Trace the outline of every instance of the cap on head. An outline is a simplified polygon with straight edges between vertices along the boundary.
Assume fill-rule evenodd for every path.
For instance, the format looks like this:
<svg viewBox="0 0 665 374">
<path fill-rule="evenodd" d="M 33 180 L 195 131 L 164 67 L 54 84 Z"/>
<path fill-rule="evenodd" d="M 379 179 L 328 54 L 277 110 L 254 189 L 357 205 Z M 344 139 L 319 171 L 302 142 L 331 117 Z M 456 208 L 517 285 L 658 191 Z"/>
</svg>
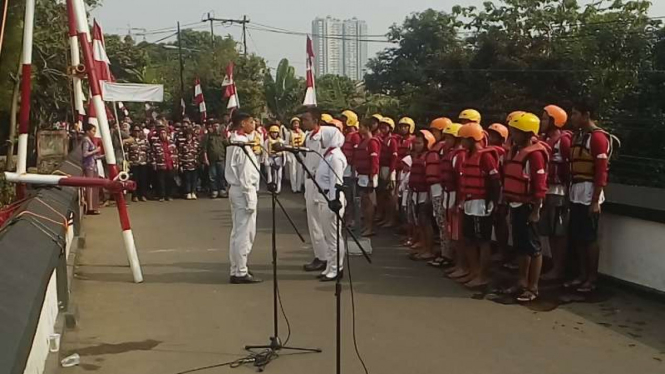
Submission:
<svg viewBox="0 0 665 374">
<path fill-rule="evenodd" d="M 509 130 L 503 125 L 498 123 L 494 123 L 488 127 L 488 130 L 492 130 L 496 132 L 502 137 L 504 141 L 508 138 L 509 132 Z"/>
<path fill-rule="evenodd" d="M 474 109 L 464 109 L 459 115 L 459 119 L 465 119 L 472 122 L 479 123 L 481 122 L 481 116 L 480 112 Z"/>
<path fill-rule="evenodd" d="M 350 110 L 346 110 L 341 113 L 342 116 L 346 117 L 347 121 L 346 120 L 346 125 L 350 127 L 358 127 L 358 117 L 356 113 Z"/>
<path fill-rule="evenodd" d="M 472 122 L 462 126 L 459 130 L 458 134 L 460 138 L 470 138 L 478 142 L 482 141 L 484 137 L 484 132 L 482 127 L 478 123 Z"/>
<path fill-rule="evenodd" d="M 444 131 L 446 128 L 452 124 L 452 122 L 449 118 L 445 117 L 441 117 L 433 120 L 430 125 L 430 129 L 435 129 L 440 131 Z"/>
<path fill-rule="evenodd" d="M 461 124 L 457 123 L 452 123 L 443 130 L 443 134 L 447 134 L 451 135 L 455 137 L 459 137 L 459 131 L 462 126 Z"/>
<path fill-rule="evenodd" d="M 408 117 L 404 117 L 399 120 L 398 124 L 403 125 L 408 125 L 409 127 L 409 134 L 413 134 L 415 130 L 415 122 L 412 118 Z"/>
<path fill-rule="evenodd" d="M 565 110 L 558 106 L 554 105 L 549 105 L 544 108 L 548 115 L 554 119 L 554 125 L 559 128 L 563 127 L 566 123 L 568 119 L 568 116 Z"/>
<path fill-rule="evenodd" d="M 389 117 L 383 117 L 381 121 L 379 122 L 382 123 L 387 124 L 390 128 L 392 132 L 395 128 L 395 123 L 393 119 Z"/>
<path fill-rule="evenodd" d="M 538 134 L 540 127 L 540 118 L 532 113 L 525 113 L 518 116 L 513 117 L 509 124 L 510 127 L 529 133 Z"/>
</svg>

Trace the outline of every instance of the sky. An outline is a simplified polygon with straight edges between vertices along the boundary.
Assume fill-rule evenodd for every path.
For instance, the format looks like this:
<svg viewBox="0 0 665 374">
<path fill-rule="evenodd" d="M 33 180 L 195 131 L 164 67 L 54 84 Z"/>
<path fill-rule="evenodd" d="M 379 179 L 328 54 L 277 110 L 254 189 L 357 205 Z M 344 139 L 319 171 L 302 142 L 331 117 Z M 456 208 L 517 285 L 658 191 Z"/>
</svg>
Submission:
<svg viewBox="0 0 665 374">
<path fill-rule="evenodd" d="M 154 30 L 175 27 L 177 22 L 202 30 L 209 30 L 209 23 L 200 22 L 211 12 L 215 18 L 241 19 L 245 14 L 253 23 L 301 32 L 311 32 L 311 21 L 317 17 L 331 16 L 340 19 L 357 18 L 367 21 L 369 35 L 384 35 L 392 24 L 400 24 L 409 14 L 431 8 L 449 12 L 454 5 L 472 5 L 481 6 L 484 0 L 279 0 L 244 0 L 240 1 L 220 0 L 104 0 L 101 7 L 94 10 L 93 15 L 100 22 L 105 33 L 127 35 L 129 27 L 140 29 Z M 300 76 L 305 73 L 305 36 L 277 34 L 258 30 L 249 30 L 248 43 L 248 51 L 266 58 L 268 67 L 275 68 L 282 58 L 288 58 Z M 237 26 L 227 26 L 217 25 L 214 33 L 221 35 L 231 34 L 236 40 L 241 41 L 241 28 Z M 654 4 L 651 11 L 652 17 L 665 16 L 665 0 L 652 0 Z M 369 43 L 369 53 L 370 57 L 391 44 L 384 43 Z M 147 41 L 155 41 L 169 35 L 168 33 L 147 36 Z M 144 37 L 136 36 L 139 41 Z M 590 0 L 581 0 L 584 4 Z M 142 33 L 135 29 L 133 33 Z"/>
</svg>

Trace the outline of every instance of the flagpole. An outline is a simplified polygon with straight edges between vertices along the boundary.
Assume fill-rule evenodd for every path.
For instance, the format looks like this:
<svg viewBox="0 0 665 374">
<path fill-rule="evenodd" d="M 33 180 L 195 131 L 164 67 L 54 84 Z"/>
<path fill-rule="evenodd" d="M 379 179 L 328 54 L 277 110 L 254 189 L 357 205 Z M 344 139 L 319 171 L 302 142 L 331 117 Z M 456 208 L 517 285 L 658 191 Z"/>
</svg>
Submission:
<svg viewBox="0 0 665 374">
<path fill-rule="evenodd" d="M 35 0 L 26 0 L 24 20 L 23 41 L 21 61 L 22 65 L 21 72 L 21 101 L 19 117 L 19 127 L 17 173 L 22 174 L 27 173 L 28 134 L 30 125 L 31 85 L 33 39 L 35 7 Z M 19 199 L 25 197 L 25 185 L 19 183 L 16 190 Z"/>
<path fill-rule="evenodd" d="M 85 112 L 83 96 L 82 83 L 80 76 L 78 75 L 81 64 L 80 59 L 80 54 L 77 37 L 75 17 L 72 5 L 70 1 L 67 1 L 69 36 L 70 55 L 74 103 L 74 122 L 78 131 L 82 131 L 82 120 Z"/>
<path fill-rule="evenodd" d="M 91 101 L 94 106 L 100 130 L 102 134 L 102 139 L 109 171 L 109 179 L 114 180 L 118 177 L 119 173 L 113 148 L 108 120 L 105 105 L 102 99 L 101 92 L 100 82 L 97 75 L 89 38 L 89 26 L 85 6 L 82 0 L 68 0 L 73 2 L 73 7 L 76 20 L 78 35 L 86 66 L 91 93 Z M 143 277 L 132 231 L 124 195 L 121 191 L 114 193 L 116 203 L 119 215 L 125 248 L 135 283 L 142 283 Z"/>
</svg>

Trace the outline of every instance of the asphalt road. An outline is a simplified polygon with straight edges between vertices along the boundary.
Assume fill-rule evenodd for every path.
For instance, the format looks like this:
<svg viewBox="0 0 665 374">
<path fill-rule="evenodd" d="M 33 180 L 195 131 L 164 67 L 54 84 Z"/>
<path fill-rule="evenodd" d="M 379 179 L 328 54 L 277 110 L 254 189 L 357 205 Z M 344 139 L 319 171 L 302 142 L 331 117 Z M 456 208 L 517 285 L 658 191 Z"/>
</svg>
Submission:
<svg viewBox="0 0 665 374">
<path fill-rule="evenodd" d="M 175 374 L 244 357 L 245 344 L 265 344 L 272 333 L 272 281 L 256 285 L 229 285 L 228 280 L 228 245 L 231 219 L 228 201 L 202 199 L 195 201 L 132 203 L 130 211 L 145 278 L 144 284 L 132 284 L 114 208 L 103 210 L 103 215 L 85 219 L 87 243 L 78 260 L 73 293 L 79 317 L 77 329 L 65 334 L 61 354 L 77 352 L 82 356 L 80 367 L 60 369 L 60 373 L 137 374 Z M 491 302 L 441 276 L 439 271 L 408 260 L 392 232 L 385 231 L 373 240 L 375 264 L 369 266 L 360 257 L 351 260 L 355 289 L 357 342 L 370 373 L 531 374 L 584 374 L 665 373 L 665 305 L 619 290 L 607 290 L 608 297 L 595 303 L 573 303 L 545 312 L 537 308 Z M 266 368 L 266 372 L 290 374 L 335 373 L 335 311 L 334 284 L 316 282 L 312 274 L 301 272 L 301 265 L 310 259 L 310 249 L 300 242 L 280 212 L 277 231 L 280 288 L 284 308 L 291 325 L 290 345 L 323 348 L 323 354 L 283 354 Z M 270 199 L 264 195 L 260 201 L 257 240 L 249 262 L 256 275 L 270 280 Z M 350 292 L 346 282 L 343 295 L 343 373 L 364 373 L 353 349 Z M 286 192 L 281 200 L 307 239 L 304 204 L 299 197 Z M 226 367 L 195 371 L 201 374 L 256 371 L 250 366 L 233 369 Z M 286 340 L 287 329 L 283 316 L 280 320 L 280 336 Z"/>
</svg>

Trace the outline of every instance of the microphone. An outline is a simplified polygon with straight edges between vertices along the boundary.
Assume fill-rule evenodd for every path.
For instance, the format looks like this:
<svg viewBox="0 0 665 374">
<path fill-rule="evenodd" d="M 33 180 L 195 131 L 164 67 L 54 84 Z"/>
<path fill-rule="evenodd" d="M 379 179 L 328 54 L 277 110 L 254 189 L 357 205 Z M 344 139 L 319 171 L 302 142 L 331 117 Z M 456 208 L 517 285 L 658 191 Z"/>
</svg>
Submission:
<svg viewBox="0 0 665 374">
<path fill-rule="evenodd" d="M 305 153 L 314 152 L 315 154 L 315 151 L 305 147 L 297 147 L 288 145 L 280 144 L 275 144 L 274 146 L 274 150 L 278 152 L 286 151 L 294 153 L 305 152 Z"/>
<path fill-rule="evenodd" d="M 256 145 L 255 143 L 250 142 L 232 141 L 228 141 L 227 144 L 229 146 L 234 146 L 243 147 L 248 146 L 252 147 Z"/>
</svg>

